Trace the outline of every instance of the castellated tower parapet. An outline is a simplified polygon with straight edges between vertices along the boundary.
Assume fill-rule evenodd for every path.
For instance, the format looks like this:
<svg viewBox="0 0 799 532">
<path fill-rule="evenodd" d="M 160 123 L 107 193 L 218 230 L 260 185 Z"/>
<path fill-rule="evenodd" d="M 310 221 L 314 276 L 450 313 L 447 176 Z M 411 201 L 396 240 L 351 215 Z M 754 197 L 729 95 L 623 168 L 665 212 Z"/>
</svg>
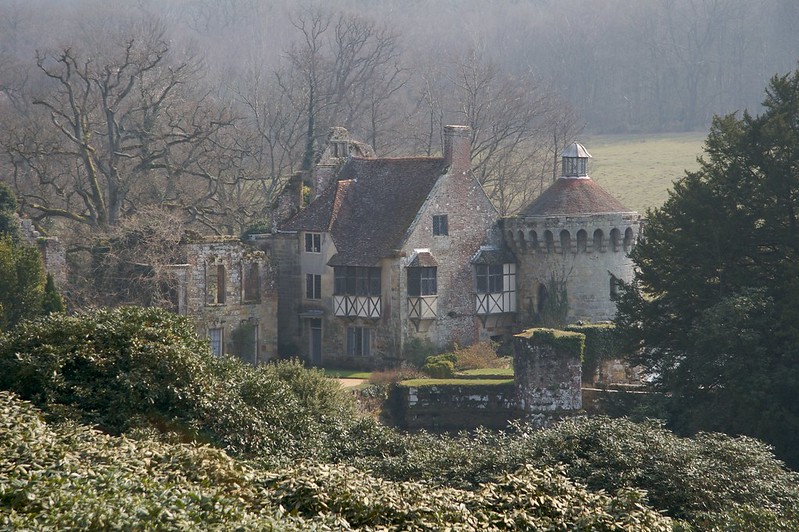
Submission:
<svg viewBox="0 0 799 532">
<path fill-rule="evenodd" d="M 541 321 L 547 305 L 555 295 L 551 292 L 565 293 L 567 298 L 566 321 L 602 322 L 615 318 L 616 307 L 612 297 L 618 285 L 617 280 L 632 281 L 634 269 L 629 254 L 640 237 L 642 220 L 639 214 L 628 209 L 594 182 L 587 174 L 587 161 L 591 156 L 581 144 L 574 143 L 563 151 L 563 175 L 518 215 L 502 220 L 503 236 L 506 244 L 517 256 L 519 270 L 517 276 L 518 304 L 525 314 L 519 318 L 533 324 Z"/>
</svg>

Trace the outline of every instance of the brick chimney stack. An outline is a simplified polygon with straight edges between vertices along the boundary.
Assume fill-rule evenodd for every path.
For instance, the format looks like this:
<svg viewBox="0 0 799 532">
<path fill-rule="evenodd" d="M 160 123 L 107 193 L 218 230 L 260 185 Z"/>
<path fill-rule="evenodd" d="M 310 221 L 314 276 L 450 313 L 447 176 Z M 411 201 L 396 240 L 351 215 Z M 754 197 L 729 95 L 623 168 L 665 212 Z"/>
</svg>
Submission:
<svg viewBox="0 0 799 532">
<path fill-rule="evenodd" d="M 444 126 L 444 145 L 443 152 L 445 161 L 450 167 L 450 174 L 457 175 L 466 175 L 471 169 L 471 159 L 470 155 L 471 143 L 471 130 L 470 126 L 450 125 Z"/>
</svg>

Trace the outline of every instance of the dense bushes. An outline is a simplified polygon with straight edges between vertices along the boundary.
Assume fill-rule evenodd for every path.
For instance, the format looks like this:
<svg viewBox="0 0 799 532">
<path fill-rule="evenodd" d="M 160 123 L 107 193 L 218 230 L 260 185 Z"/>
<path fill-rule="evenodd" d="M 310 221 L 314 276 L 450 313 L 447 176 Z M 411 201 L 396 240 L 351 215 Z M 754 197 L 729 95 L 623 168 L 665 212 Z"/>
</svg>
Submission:
<svg viewBox="0 0 799 532">
<path fill-rule="evenodd" d="M 335 381 L 292 362 L 253 368 L 233 360 L 214 358 L 186 320 L 158 310 L 126 308 L 74 317 L 56 315 L 23 324 L 0 338 L 0 384 L 35 403 L 42 413 L 5 391 L 0 398 L 0 528 L 112 528 L 117 527 L 294 529 L 368 527 L 495 529 L 509 528 L 662 529 L 670 524 L 652 509 L 701 529 L 742 529 L 795 530 L 799 521 L 799 475 L 785 470 L 766 446 L 754 440 L 704 433 L 692 439 L 678 438 L 658 425 L 603 418 L 573 419 L 541 432 L 522 424 L 504 433 L 484 430 L 453 436 L 405 435 L 354 414 L 354 403 Z M 205 441 L 248 460 L 239 462 L 223 450 L 194 446 Z M 100 427 L 110 436 L 84 427 Z"/>
<path fill-rule="evenodd" d="M 230 458 L 222 451 L 210 448 L 111 437 L 75 424 L 51 425 L 44 423 L 33 408 L 5 391 L 0 394 L 0 527 L 7 529 L 114 529 L 118 528 L 294 530 L 396 527 L 402 529 L 441 529 L 449 526 L 464 530 L 541 529 L 572 529 L 613 530 L 626 526 L 641 530 L 669 530 L 669 521 L 645 505 L 638 492 L 627 491 L 614 496 L 592 493 L 568 480 L 561 471 L 526 468 L 474 490 L 440 489 L 418 482 L 388 482 L 348 466 L 300 464 L 273 474 Z"/>
<path fill-rule="evenodd" d="M 656 423 L 634 423 L 627 420 L 598 417 L 567 420 L 548 430 L 537 430 L 521 424 L 509 432 L 478 431 L 456 436 L 436 436 L 422 433 L 408 439 L 400 451 L 378 458 L 363 456 L 351 462 L 394 481 L 420 479 L 441 485 L 472 489 L 526 465 L 543 468 L 562 466 L 568 477 L 593 489 L 615 494 L 618 490 L 632 489 L 645 491 L 652 506 L 675 518 L 684 519 L 703 529 L 730 529 L 747 522 L 760 525 L 755 529 L 772 530 L 795 530 L 799 524 L 799 474 L 786 470 L 766 445 L 749 438 L 733 438 L 718 434 L 701 434 L 694 438 L 679 438 Z"/>
<path fill-rule="evenodd" d="M 320 372 L 305 370 L 296 361 L 252 368 L 232 358 L 219 359 L 210 354 L 206 343 L 198 338 L 189 320 L 161 310 L 129 307 L 95 312 L 82 316 L 53 315 L 38 321 L 25 323 L 0 339 L 0 388 L 13 391 L 45 410 L 51 419 L 68 419 L 98 427 L 111 434 L 121 434 L 131 430 L 150 427 L 177 433 L 185 439 L 207 441 L 237 452 L 265 453 L 282 460 L 313 453 L 326 453 L 328 447 L 324 433 L 329 424 L 350 422 L 355 408 L 351 397 Z"/>
</svg>

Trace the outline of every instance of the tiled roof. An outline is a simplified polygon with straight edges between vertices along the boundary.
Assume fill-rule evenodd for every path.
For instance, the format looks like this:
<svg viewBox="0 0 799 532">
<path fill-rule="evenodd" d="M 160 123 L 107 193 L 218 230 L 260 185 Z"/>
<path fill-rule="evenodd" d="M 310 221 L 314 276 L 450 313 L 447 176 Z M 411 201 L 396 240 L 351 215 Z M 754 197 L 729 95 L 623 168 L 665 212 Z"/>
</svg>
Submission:
<svg viewBox="0 0 799 532">
<path fill-rule="evenodd" d="M 352 157 L 342 168 L 335 183 L 327 189 L 315 200 L 282 226 L 282 230 L 330 232 L 338 252 L 331 263 L 365 266 L 373 266 L 381 258 L 390 256 L 403 245 L 409 227 L 440 176 L 444 173 L 446 165 L 442 158 L 360 158 Z"/>
<path fill-rule="evenodd" d="M 504 247 L 500 248 L 487 248 L 481 247 L 471 260 L 471 264 L 502 264 L 517 263 L 516 258 L 510 250 Z"/>
<path fill-rule="evenodd" d="M 605 191 L 590 178 L 560 178 L 528 206 L 520 212 L 520 216 L 547 216 L 631 212 L 633 212 L 615 198 Z"/>
<path fill-rule="evenodd" d="M 415 254 L 415 255 L 409 263 L 407 267 L 437 267 L 438 263 L 431 253 L 428 251 L 421 251 Z"/>
</svg>

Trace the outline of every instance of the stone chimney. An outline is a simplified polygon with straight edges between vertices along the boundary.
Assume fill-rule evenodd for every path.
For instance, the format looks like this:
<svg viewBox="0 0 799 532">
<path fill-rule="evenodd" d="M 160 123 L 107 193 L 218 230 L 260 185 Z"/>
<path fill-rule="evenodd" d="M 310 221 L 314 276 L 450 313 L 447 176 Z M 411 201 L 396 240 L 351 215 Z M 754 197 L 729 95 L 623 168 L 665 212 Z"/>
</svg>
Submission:
<svg viewBox="0 0 799 532">
<path fill-rule="evenodd" d="M 444 126 L 444 143 L 443 152 L 445 161 L 450 167 L 450 174 L 455 175 L 466 175 L 471 169 L 471 159 L 470 155 L 471 143 L 471 130 L 470 126 L 450 125 Z"/>
<path fill-rule="evenodd" d="M 318 198 L 324 190 L 330 186 L 335 180 L 335 178 L 340 167 L 338 164 L 316 164 L 314 171 L 314 182 L 312 196 L 311 200 Z"/>
</svg>

